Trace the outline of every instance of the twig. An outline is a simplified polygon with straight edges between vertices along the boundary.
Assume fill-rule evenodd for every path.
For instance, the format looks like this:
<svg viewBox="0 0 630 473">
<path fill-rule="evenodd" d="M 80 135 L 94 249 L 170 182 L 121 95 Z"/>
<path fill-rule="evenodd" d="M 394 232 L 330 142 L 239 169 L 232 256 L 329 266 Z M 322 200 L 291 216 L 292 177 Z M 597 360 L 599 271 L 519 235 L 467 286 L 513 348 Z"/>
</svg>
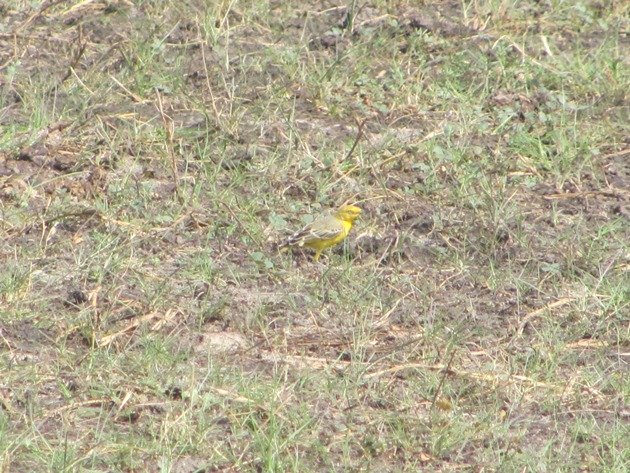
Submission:
<svg viewBox="0 0 630 473">
<path fill-rule="evenodd" d="M 527 60 L 538 66 L 551 72 L 557 75 L 561 75 L 563 73 L 537 60 L 526 52 L 524 48 L 520 46 L 513 41 L 509 37 L 504 35 L 497 39 L 490 49 L 494 49 L 502 40 L 507 42 L 520 53 L 523 61 Z"/>
<path fill-rule="evenodd" d="M 211 103 L 214 114 L 216 126 L 220 128 L 221 119 L 220 121 L 221 115 L 217 107 L 216 102 L 211 83 L 209 78 L 210 74 L 206 57 L 205 52 L 205 47 L 207 43 L 205 40 L 201 42 L 201 50 L 202 62 L 204 69 L 204 73 L 206 82 L 206 86 L 210 95 Z"/>
<path fill-rule="evenodd" d="M 227 203 L 220 201 L 220 202 L 228 211 L 239 225 L 256 244 L 262 249 L 263 247 L 262 242 L 250 232 L 240 219 Z"/>
<path fill-rule="evenodd" d="M 628 154 L 630 154 L 630 148 L 625 148 L 627 149 L 618 150 L 620 151 L 610 153 L 602 156 L 602 158 L 607 158 L 624 156 Z"/>
<path fill-rule="evenodd" d="M 70 127 L 74 123 L 65 121 L 61 121 L 53 124 L 39 131 L 33 140 L 27 143 L 27 138 L 23 139 L 18 145 L 19 150 L 20 148 L 20 153 L 24 153 L 23 148 L 28 147 L 32 147 L 42 142 L 52 133 L 56 131 L 62 131 L 66 128 Z"/>
<path fill-rule="evenodd" d="M 370 365 L 373 366 L 381 360 L 388 357 L 397 352 L 408 346 L 413 344 L 423 339 L 424 338 L 424 334 L 417 336 L 412 338 L 400 344 L 395 346 L 390 350 L 388 352 L 381 355 L 375 358 L 370 360 Z M 406 294 L 401 300 L 408 296 L 410 294 Z M 369 374 L 368 377 L 372 377 Z"/>
<path fill-rule="evenodd" d="M 142 98 L 132 92 L 125 86 L 114 76 L 110 74 L 109 77 L 112 81 L 120 87 L 132 100 L 137 103 L 141 103 L 146 102 Z"/>
<path fill-rule="evenodd" d="M 155 91 L 158 104 L 158 110 L 162 119 L 167 139 L 167 148 L 171 163 L 171 167 L 175 189 L 175 194 L 180 204 L 183 203 L 183 198 L 180 191 L 180 182 L 177 167 L 177 162 L 174 150 L 173 142 L 174 130 L 174 120 L 164 112 L 161 95 L 157 89 Z"/>
<path fill-rule="evenodd" d="M 247 404 L 258 404 L 254 400 L 232 392 L 224 389 L 218 388 L 210 388 L 214 393 L 235 402 Z"/>
<path fill-rule="evenodd" d="M 44 3 L 38 11 L 34 13 L 30 16 L 15 29 L 13 33 L 16 33 L 22 30 L 38 17 L 42 16 L 44 12 L 57 4 L 65 2 L 67 0 L 53 0 Z"/>
<path fill-rule="evenodd" d="M 367 118 L 362 121 L 363 122 L 358 122 L 358 120 L 357 119 L 358 129 L 357 134 L 354 142 L 351 148 L 345 157 L 344 160 L 348 160 L 350 158 L 358 144 L 363 135 L 363 129 L 368 119 Z"/>
<path fill-rule="evenodd" d="M 391 315 L 396 309 L 401 302 L 406 298 L 412 294 L 412 292 L 408 292 L 408 293 L 399 298 L 393 305 L 390 309 L 385 312 L 379 319 L 372 324 L 372 329 L 379 329 L 384 326 Z"/>
<path fill-rule="evenodd" d="M 517 381 L 529 384 L 535 388 L 544 388 L 557 391 L 562 391 L 563 387 L 558 385 L 537 381 L 523 375 L 507 374 L 489 374 L 453 369 L 451 365 L 453 357 L 451 359 L 447 365 L 431 365 L 420 363 L 411 363 L 393 366 L 382 370 L 366 374 L 363 379 L 368 380 L 390 374 L 392 375 L 404 370 L 413 369 L 423 369 L 431 371 L 444 371 L 448 374 L 465 378 L 488 382 L 499 382 L 507 384 Z M 350 362 L 341 360 L 334 360 L 316 357 L 290 355 L 286 354 L 262 353 L 262 359 L 268 362 L 283 362 L 301 369 L 307 368 L 312 369 L 324 369 L 331 368 L 340 370 L 352 365 L 361 364 L 366 364 L 366 362 L 358 361 L 354 361 Z M 591 387 L 590 391 L 597 393 Z"/>
<path fill-rule="evenodd" d="M 106 405 L 115 403 L 111 398 L 101 398 L 99 399 L 92 399 L 84 401 L 80 401 L 65 405 L 45 413 L 44 420 L 55 416 L 62 412 L 79 408 L 84 407 L 94 407 Z"/>
<path fill-rule="evenodd" d="M 352 362 L 341 360 L 333 360 L 325 358 L 301 355 L 277 354 L 275 353 L 263 353 L 261 356 L 264 361 L 276 363 L 281 362 L 302 369 L 306 368 L 313 369 L 322 369 L 331 368 L 340 370 L 345 368 L 356 362 Z"/>
<path fill-rule="evenodd" d="M 454 349 L 446 367 L 444 370 L 434 394 L 433 398 L 431 402 L 431 406 L 434 407 L 442 387 L 447 375 L 451 372 L 451 366 L 453 362 L 456 352 Z"/>
<path fill-rule="evenodd" d="M 395 231 L 395 238 L 392 238 L 388 239 L 388 243 L 380 258 L 379 259 L 376 264 L 377 267 L 381 265 L 381 264 L 384 260 L 390 253 L 390 248 L 394 247 L 395 249 L 398 245 L 400 236 L 398 231 Z"/>
<path fill-rule="evenodd" d="M 78 37 L 79 49 L 75 55 L 66 72 L 64 76 L 54 85 L 49 89 L 48 93 L 59 87 L 73 74 L 74 70 L 85 52 L 87 45 L 87 41 L 83 41 L 83 29 L 80 25 L 78 28 Z"/>
<path fill-rule="evenodd" d="M 600 195 L 608 197 L 616 197 L 622 195 L 630 193 L 624 189 L 610 188 L 611 189 L 596 191 L 570 192 L 564 193 L 558 193 L 546 195 L 542 196 L 546 200 L 571 199 L 593 196 L 597 196 Z"/>
<path fill-rule="evenodd" d="M 555 56 L 554 55 L 549 46 L 549 44 L 547 38 L 543 35 L 541 33 L 540 37 L 544 48 L 546 53 L 551 57 Z"/>
<path fill-rule="evenodd" d="M 520 323 L 515 335 L 511 338 L 514 338 L 522 334 L 525 327 L 530 321 L 530 320 L 548 310 L 565 305 L 574 300 L 573 298 L 563 298 L 559 300 L 549 304 L 546 306 L 539 309 L 533 311 L 527 314 Z"/>
<path fill-rule="evenodd" d="M 122 329 L 117 332 L 111 334 L 103 337 L 97 342 L 97 347 L 102 347 L 107 346 L 112 343 L 115 339 L 128 332 L 135 329 L 143 323 L 155 318 L 159 317 L 160 313 L 155 311 L 139 317 Z M 168 309 L 162 318 L 155 323 L 152 328 L 158 330 L 165 320 L 171 319 L 176 312 L 171 309 Z"/>
<path fill-rule="evenodd" d="M 504 380 L 500 380 L 500 375 L 496 374 L 487 374 L 453 369 L 449 367 L 449 372 L 456 376 L 474 379 L 481 381 L 494 382 L 501 381 L 506 384 L 514 380 L 530 384 L 534 387 L 556 390 L 564 389 L 560 386 L 548 383 L 537 381 L 522 375 L 513 375 L 507 374 Z M 394 374 L 407 369 L 424 369 L 432 371 L 441 371 L 447 368 L 445 365 L 428 365 L 420 363 L 411 363 L 393 367 L 366 375 L 365 378 L 368 379 L 379 377 L 386 374 Z"/>
<path fill-rule="evenodd" d="M 22 234 L 32 230 L 37 226 L 41 226 L 44 230 L 50 228 L 58 222 L 71 218 L 89 218 L 96 217 L 101 218 L 101 214 L 97 210 L 93 209 L 85 209 L 83 210 L 66 212 L 56 216 L 44 220 L 36 224 L 31 224 L 24 227 L 20 232 Z"/>
</svg>

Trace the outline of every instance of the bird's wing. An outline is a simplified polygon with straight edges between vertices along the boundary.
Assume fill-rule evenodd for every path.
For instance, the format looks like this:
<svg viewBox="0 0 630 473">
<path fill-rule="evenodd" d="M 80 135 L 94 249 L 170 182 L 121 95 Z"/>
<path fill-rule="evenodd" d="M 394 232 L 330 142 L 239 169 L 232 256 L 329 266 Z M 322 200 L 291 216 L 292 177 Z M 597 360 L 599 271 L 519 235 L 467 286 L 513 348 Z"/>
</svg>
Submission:
<svg viewBox="0 0 630 473">
<path fill-rule="evenodd" d="M 323 219 L 314 221 L 290 237 L 287 242 L 288 245 L 299 245 L 301 246 L 310 242 L 321 240 L 326 240 L 334 238 L 340 235 L 343 231 L 343 224 L 333 217 L 328 217 Z"/>
</svg>

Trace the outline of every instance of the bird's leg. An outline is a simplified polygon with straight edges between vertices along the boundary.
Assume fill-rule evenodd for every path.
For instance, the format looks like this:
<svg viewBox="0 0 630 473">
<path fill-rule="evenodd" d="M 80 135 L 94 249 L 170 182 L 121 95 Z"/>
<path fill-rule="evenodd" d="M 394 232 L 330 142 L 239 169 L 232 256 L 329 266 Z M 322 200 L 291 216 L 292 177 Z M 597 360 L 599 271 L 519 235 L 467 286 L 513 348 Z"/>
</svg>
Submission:
<svg viewBox="0 0 630 473">
<path fill-rule="evenodd" d="M 317 250 L 313 258 L 314 261 L 317 262 L 321 254 L 322 250 Z"/>
</svg>

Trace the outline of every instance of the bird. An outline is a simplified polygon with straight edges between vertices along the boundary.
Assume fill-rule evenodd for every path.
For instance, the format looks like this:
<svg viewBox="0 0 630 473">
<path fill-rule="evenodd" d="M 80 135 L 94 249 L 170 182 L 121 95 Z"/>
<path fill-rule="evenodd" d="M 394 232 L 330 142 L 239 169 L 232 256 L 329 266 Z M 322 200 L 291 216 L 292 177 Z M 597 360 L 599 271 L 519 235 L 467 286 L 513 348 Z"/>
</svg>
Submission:
<svg viewBox="0 0 630 473">
<path fill-rule="evenodd" d="M 317 262 L 320 256 L 323 251 L 340 243 L 347 237 L 355 221 L 361 213 L 362 209 L 353 205 L 343 205 L 333 213 L 323 214 L 294 234 L 282 245 L 282 247 L 293 246 L 306 247 L 315 250 L 313 260 Z"/>
</svg>

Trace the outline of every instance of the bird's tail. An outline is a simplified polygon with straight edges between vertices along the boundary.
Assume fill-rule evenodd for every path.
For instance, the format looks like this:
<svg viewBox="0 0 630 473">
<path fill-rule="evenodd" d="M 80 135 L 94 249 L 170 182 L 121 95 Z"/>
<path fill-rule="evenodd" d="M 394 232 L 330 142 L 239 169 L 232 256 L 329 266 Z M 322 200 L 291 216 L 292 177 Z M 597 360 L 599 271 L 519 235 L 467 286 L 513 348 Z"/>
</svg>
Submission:
<svg viewBox="0 0 630 473">
<path fill-rule="evenodd" d="M 281 252 L 283 251 L 287 251 L 289 246 L 290 246 L 290 242 L 289 240 L 285 240 L 281 242 L 275 242 L 272 247 L 273 251 Z"/>
</svg>

